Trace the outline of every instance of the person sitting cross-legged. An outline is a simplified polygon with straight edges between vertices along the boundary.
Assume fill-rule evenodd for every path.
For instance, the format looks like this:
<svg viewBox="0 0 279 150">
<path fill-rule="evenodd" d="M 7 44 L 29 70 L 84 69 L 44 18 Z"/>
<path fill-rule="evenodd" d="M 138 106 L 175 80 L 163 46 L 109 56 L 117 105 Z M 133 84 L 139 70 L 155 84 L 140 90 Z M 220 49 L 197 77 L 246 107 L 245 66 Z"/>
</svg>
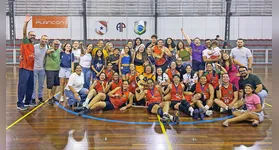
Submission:
<svg viewBox="0 0 279 150">
<path fill-rule="evenodd" d="M 236 103 L 235 104 L 236 107 L 243 106 L 244 106 L 244 108 L 243 110 L 233 111 L 234 118 L 228 119 L 224 122 L 223 123 L 224 126 L 227 127 L 232 123 L 243 121 L 247 121 L 252 122 L 252 126 L 258 126 L 259 123 L 263 121 L 264 117 L 263 111 L 261 103 L 260 98 L 258 95 L 254 94 L 254 89 L 252 85 L 251 84 L 247 84 L 244 86 L 245 94 L 245 101 L 241 100 Z"/>
</svg>

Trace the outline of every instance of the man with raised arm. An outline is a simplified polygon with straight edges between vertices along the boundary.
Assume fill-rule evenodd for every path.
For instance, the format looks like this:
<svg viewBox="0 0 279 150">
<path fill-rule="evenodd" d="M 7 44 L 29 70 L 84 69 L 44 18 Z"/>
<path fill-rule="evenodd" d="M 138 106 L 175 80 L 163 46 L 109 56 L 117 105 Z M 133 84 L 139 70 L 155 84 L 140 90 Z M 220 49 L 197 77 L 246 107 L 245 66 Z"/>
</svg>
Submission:
<svg viewBox="0 0 279 150">
<path fill-rule="evenodd" d="M 22 110 L 27 110 L 29 106 L 34 106 L 31 103 L 34 85 L 34 76 L 33 72 L 34 68 L 34 47 L 33 42 L 35 39 L 36 35 L 34 31 L 29 31 L 27 36 L 27 27 L 28 23 L 31 19 L 31 15 L 27 14 L 25 20 L 23 28 L 23 38 L 20 47 L 20 58 L 19 73 L 18 92 L 18 96 L 17 109 Z M 25 97 L 25 101 L 23 103 L 23 101 Z"/>
</svg>

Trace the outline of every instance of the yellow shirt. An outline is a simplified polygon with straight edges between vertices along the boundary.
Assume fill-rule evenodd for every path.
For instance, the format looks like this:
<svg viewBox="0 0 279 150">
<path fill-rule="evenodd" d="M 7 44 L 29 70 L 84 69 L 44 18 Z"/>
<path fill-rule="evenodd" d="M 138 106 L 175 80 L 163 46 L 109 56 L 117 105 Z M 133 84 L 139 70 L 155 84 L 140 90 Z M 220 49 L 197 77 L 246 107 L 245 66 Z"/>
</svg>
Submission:
<svg viewBox="0 0 279 150">
<path fill-rule="evenodd" d="M 152 78 L 154 82 L 155 80 L 155 76 L 152 72 L 151 74 L 143 73 L 143 77 L 144 76 L 147 78 Z"/>
<path fill-rule="evenodd" d="M 91 53 L 92 53 L 93 58 L 94 57 L 97 51 L 97 50 L 101 49 L 97 47 L 98 48 L 94 48 Z M 103 49 L 103 53 L 105 60 L 108 56 L 108 55 L 107 51 Z"/>
</svg>

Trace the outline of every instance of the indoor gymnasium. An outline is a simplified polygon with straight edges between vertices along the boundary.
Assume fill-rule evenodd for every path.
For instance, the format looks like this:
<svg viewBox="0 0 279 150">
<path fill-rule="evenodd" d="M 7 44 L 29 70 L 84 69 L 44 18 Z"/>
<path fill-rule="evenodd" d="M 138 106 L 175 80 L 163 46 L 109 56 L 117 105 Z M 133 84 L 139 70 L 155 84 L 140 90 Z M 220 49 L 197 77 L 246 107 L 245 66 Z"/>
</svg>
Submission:
<svg viewBox="0 0 279 150">
<path fill-rule="evenodd" d="M 231 150 L 263 150 L 272 149 L 272 66 L 272 0 L 99 0 L 9 0 L 6 4 L 6 150 L 95 150 L 99 149 L 116 150 L 132 149 L 145 150 L 202 150 L 206 149 Z"/>
</svg>

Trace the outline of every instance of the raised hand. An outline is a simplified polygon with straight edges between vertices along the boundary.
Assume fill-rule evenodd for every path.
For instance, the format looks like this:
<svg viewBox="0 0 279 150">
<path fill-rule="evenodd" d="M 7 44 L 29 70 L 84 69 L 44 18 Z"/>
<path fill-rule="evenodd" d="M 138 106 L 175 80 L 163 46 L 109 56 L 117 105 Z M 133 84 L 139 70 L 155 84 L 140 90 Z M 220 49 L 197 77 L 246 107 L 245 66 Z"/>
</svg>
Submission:
<svg viewBox="0 0 279 150">
<path fill-rule="evenodd" d="M 25 18 L 25 22 L 29 22 L 32 18 L 31 18 L 30 14 L 27 14 Z"/>
<path fill-rule="evenodd" d="M 181 32 L 184 32 L 183 28 L 181 28 Z"/>
</svg>

